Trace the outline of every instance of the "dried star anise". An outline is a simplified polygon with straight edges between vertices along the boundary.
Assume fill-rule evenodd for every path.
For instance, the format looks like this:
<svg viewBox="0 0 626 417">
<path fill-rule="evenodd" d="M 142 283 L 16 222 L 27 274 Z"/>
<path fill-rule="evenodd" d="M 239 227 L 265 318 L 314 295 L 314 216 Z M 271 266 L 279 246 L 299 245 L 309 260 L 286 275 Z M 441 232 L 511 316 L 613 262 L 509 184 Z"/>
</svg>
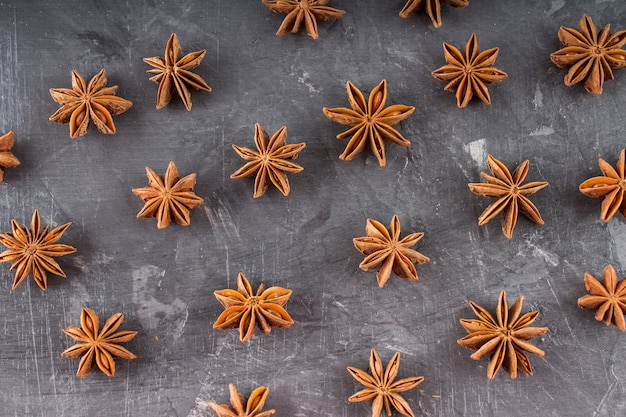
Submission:
<svg viewBox="0 0 626 417">
<path fill-rule="evenodd" d="M 303 23 L 309 36 L 314 39 L 318 39 L 318 34 L 317 21 L 326 21 L 339 18 L 346 12 L 344 11 L 327 6 L 330 0 L 263 0 L 263 4 L 273 11 L 279 13 L 287 15 L 276 33 L 277 36 L 282 36 L 291 33 L 295 33 L 299 31 Z"/>
<path fill-rule="evenodd" d="M 269 388 L 262 386 L 255 389 L 251 394 L 247 401 L 240 392 L 239 393 L 234 384 L 229 384 L 231 406 L 224 404 L 219 404 L 212 402 L 208 402 L 208 406 L 216 413 L 218 417 L 268 417 L 274 414 L 275 410 L 262 411 L 266 399 L 269 392 Z"/>
<path fill-rule="evenodd" d="M 441 16 L 441 1 L 457 8 L 464 7 L 469 5 L 469 0 L 407 0 L 407 2 L 400 12 L 400 17 L 407 18 L 414 12 L 425 10 L 432 21 L 434 27 L 438 28 L 442 25 Z"/>
<path fill-rule="evenodd" d="M 10 131 L 4 135 L 0 136 L 0 182 L 4 181 L 3 180 L 3 176 L 4 172 L 2 168 L 13 168 L 21 164 L 18 159 L 11 151 L 14 144 L 14 131 Z"/>
<path fill-rule="evenodd" d="M 580 184 L 579 188 L 580 192 L 587 196 L 595 198 L 604 197 L 601 207 L 601 219 L 606 222 L 611 219 L 618 210 L 626 217 L 626 200 L 625 196 L 626 190 L 626 149 L 622 149 L 615 169 L 607 162 L 601 158 L 598 160 L 600 168 L 604 175 L 591 178 Z"/>
<path fill-rule="evenodd" d="M 584 280 L 587 291 L 591 294 L 578 298 L 578 304 L 581 308 L 590 309 L 597 309 L 595 320 L 602 321 L 607 325 L 613 324 L 622 331 L 626 331 L 626 278 L 618 281 L 616 272 L 612 265 L 607 265 L 603 271 L 603 282 L 601 283 L 594 277 L 586 272 L 584 275 Z"/>
</svg>

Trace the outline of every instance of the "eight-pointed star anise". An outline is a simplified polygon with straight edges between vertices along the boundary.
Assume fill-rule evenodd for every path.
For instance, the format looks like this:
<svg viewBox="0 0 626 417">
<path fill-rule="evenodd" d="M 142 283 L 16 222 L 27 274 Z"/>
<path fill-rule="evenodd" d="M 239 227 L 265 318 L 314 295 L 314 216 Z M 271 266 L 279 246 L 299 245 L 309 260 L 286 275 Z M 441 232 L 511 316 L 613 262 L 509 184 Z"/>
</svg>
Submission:
<svg viewBox="0 0 626 417">
<path fill-rule="evenodd" d="M 626 42 L 626 30 L 619 31 L 612 35 L 609 34 L 611 24 L 607 24 L 599 34 L 590 16 L 584 14 L 579 23 L 580 31 L 572 28 L 561 26 L 558 33 L 558 37 L 565 47 L 551 54 L 550 57 L 554 64 L 561 68 L 571 67 L 564 79 L 565 86 L 571 86 L 585 80 L 585 88 L 590 94 L 602 94 L 604 80 L 614 80 L 612 69 L 626 66 L 626 51 L 622 49 Z"/>
<path fill-rule="evenodd" d="M 601 219 L 606 222 L 611 219 L 618 210 L 626 217 L 626 200 L 625 196 L 626 190 L 626 149 L 622 149 L 615 169 L 607 162 L 603 159 L 599 158 L 598 163 L 604 175 L 591 178 L 580 184 L 579 188 L 580 192 L 587 196 L 595 198 L 604 197 L 601 207 Z"/>
<path fill-rule="evenodd" d="M 283 307 L 290 298 L 292 291 L 281 287 L 271 287 L 265 290 L 263 284 L 259 285 L 255 295 L 250 284 L 244 275 L 240 271 L 237 281 L 238 291 L 227 289 L 213 292 L 217 299 L 225 308 L 212 327 L 221 330 L 239 327 L 240 338 L 242 342 L 249 340 L 254 334 L 257 325 L 263 333 L 270 333 L 271 327 L 288 328 L 293 324 L 293 320 Z"/>
<path fill-rule="evenodd" d="M 473 360 L 479 360 L 487 354 L 491 354 L 487 370 L 488 379 L 493 379 L 501 366 L 515 380 L 518 369 L 529 375 L 533 375 L 532 367 L 525 351 L 544 357 L 544 351 L 531 344 L 528 340 L 543 335 L 548 331 L 548 327 L 530 327 L 536 319 L 540 312 L 534 311 L 520 316 L 524 297 L 520 296 L 508 309 L 505 291 L 501 291 L 496 312 L 496 319 L 485 309 L 470 301 L 469 305 L 479 319 L 461 319 L 460 323 L 469 334 L 457 341 L 461 346 L 477 351 L 470 356 Z"/>
<path fill-rule="evenodd" d="M 10 131 L 4 135 L 0 136 L 0 182 L 4 181 L 3 180 L 3 176 L 4 172 L 2 168 L 13 168 L 21 164 L 18 159 L 11 151 L 14 144 L 14 131 Z"/>
<path fill-rule="evenodd" d="M 247 401 L 241 393 L 240 394 L 233 383 L 229 384 L 231 406 L 224 404 L 219 404 L 212 402 L 208 402 L 208 406 L 216 413 L 218 417 L 268 417 L 274 414 L 275 410 L 262 411 L 266 399 L 269 392 L 269 387 L 261 386 L 255 389 L 251 394 Z"/>
<path fill-rule="evenodd" d="M 454 46 L 444 42 L 443 46 L 445 59 L 447 64 L 432 72 L 433 76 L 438 79 L 449 82 L 443 89 L 447 91 L 456 91 L 457 104 L 459 108 L 465 108 L 475 94 L 484 104 L 491 104 L 490 94 L 486 85 L 504 80 L 508 75 L 502 70 L 493 67 L 500 48 L 492 48 L 479 53 L 478 45 L 476 36 L 473 32 L 465 47 L 464 54 Z"/>
<path fill-rule="evenodd" d="M 397 215 L 394 215 L 388 228 L 376 220 L 367 219 L 366 228 L 366 237 L 353 238 L 354 247 L 367 256 L 358 267 L 366 271 L 380 267 L 376 275 L 379 287 L 383 287 L 389 278 L 392 271 L 400 277 L 415 281 L 419 279 L 414 265 L 428 262 L 430 259 L 417 251 L 410 249 L 423 237 L 424 233 L 412 233 L 400 240 L 400 222 Z"/>
<path fill-rule="evenodd" d="M 519 210 L 532 221 L 539 224 L 545 224 L 536 206 L 526 197 L 533 194 L 547 186 L 548 182 L 532 182 L 522 185 L 527 175 L 529 167 L 529 160 L 525 161 L 518 166 L 512 174 L 504 164 L 492 156 L 488 154 L 487 163 L 493 177 L 481 171 L 481 177 L 488 183 L 472 183 L 468 184 L 471 191 L 476 194 L 487 197 L 498 198 L 498 200 L 487 207 L 480 216 L 477 224 L 481 226 L 492 220 L 499 212 L 504 211 L 503 217 L 502 230 L 507 239 L 511 239 L 517 221 Z"/>
<path fill-rule="evenodd" d="M 137 331 L 122 331 L 116 332 L 125 317 L 122 313 L 116 313 L 107 319 L 103 327 L 99 330 L 99 319 L 93 310 L 83 307 L 81 311 L 81 328 L 72 325 L 63 329 L 64 333 L 79 342 L 62 352 L 62 357 L 73 358 L 81 356 L 77 373 L 77 377 L 84 377 L 89 374 L 95 361 L 101 371 L 110 377 L 114 376 L 115 366 L 114 356 L 124 359 L 136 359 L 135 355 L 120 345 L 133 339 L 136 335 Z"/>
<path fill-rule="evenodd" d="M 117 86 L 106 87 L 107 82 L 106 73 L 104 69 L 94 76 L 88 85 L 77 71 L 72 70 L 72 89 L 49 89 L 50 93 L 54 101 L 62 105 L 48 120 L 62 124 L 69 122 L 70 138 L 76 138 L 86 134 L 91 119 L 99 131 L 105 134 L 114 134 L 116 130 L 112 117 L 123 113 L 132 106 L 132 102 L 116 96 Z"/>
<path fill-rule="evenodd" d="M 149 80 L 159 84 L 157 96 L 157 101 L 156 108 L 160 109 L 166 106 L 171 100 L 174 89 L 175 89 L 189 112 L 192 108 L 191 95 L 187 86 L 188 85 L 198 90 L 211 91 L 211 87 L 198 75 L 189 71 L 199 66 L 206 53 L 206 50 L 201 50 L 189 53 L 183 57 L 182 50 L 177 35 L 173 32 L 166 45 L 164 59 L 157 57 L 144 58 L 143 61 L 155 68 L 147 71 L 147 73 L 153 75 Z"/>
<path fill-rule="evenodd" d="M 339 18 L 346 12 L 344 11 L 327 6 L 330 0 L 263 0 L 263 4 L 273 11 L 279 13 L 287 15 L 276 33 L 277 36 L 282 36 L 291 33 L 295 33 L 299 31 L 303 22 L 309 36 L 314 39 L 318 39 L 318 34 L 317 21 L 326 21 Z"/>
<path fill-rule="evenodd" d="M 392 408 L 404 416 L 414 417 L 414 414 L 407 402 L 399 393 L 404 392 L 413 388 L 423 382 L 424 377 L 420 376 L 405 378 L 394 382 L 398 373 L 400 362 L 400 353 L 396 352 L 385 368 L 377 352 L 372 347 L 370 358 L 370 374 L 362 370 L 352 367 L 347 368 L 350 374 L 360 383 L 366 387 L 366 388 L 352 395 L 348 400 L 352 402 L 372 401 L 372 417 L 379 417 L 384 408 L 388 416 L 391 416 Z"/>
<path fill-rule="evenodd" d="M 179 225 L 188 226 L 190 223 L 190 215 L 189 211 L 203 202 L 203 199 L 197 196 L 193 191 L 196 181 L 196 174 L 192 173 L 180 179 L 178 175 L 178 171 L 173 161 L 170 162 L 163 178 L 157 174 L 150 168 L 146 166 L 146 172 L 148 179 L 149 187 L 139 188 L 132 189 L 132 192 L 143 200 L 145 204 L 141 211 L 137 214 L 137 218 L 146 218 L 157 217 L 157 227 L 160 229 L 167 227 L 173 218 Z"/>
<path fill-rule="evenodd" d="M 457 8 L 464 7 L 469 5 L 469 0 L 407 0 L 407 2 L 400 12 L 400 17 L 407 18 L 414 12 L 425 10 L 432 21 L 434 27 L 438 28 L 442 25 L 441 16 L 441 1 Z"/>
<path fill-rule="evenodd" d="M 239 156 L 248 162 L 230 176 L 231 180 L 255 176 L 254 199 L 262 196 L 268 188 L 270 183 L 274 184 L 283 195 L 287 196 L 290 191 L 290 185 L 286 173 L 297 173 L 303 170 L 302 166 L 290 161 L 297 158 L 300 151 L 305 147 L 307 143 L 286 144 L 287 130 L 285 126 L 281 127 L 270 139 L 268 133 L 262 128 L 260 124 L 256 123 L 255 128 L 254 140 L 257 150 L 243 147 L 233 144 L 232 147 Z"/>
<path fill-rule="evenodd" d="M 597 309 L 595 317 L 597 321 L 603 321 L 607 326 L 613 324 L 622 331 L 626 331 L 626 278 L 618 281 L 616 272 L 612 265 L 607 265 L 603 271 L 603 282 L 601 283 L 594 277 L 586 272 L 584 275 L 584 280 L 587 291 L 591 294 L 578 298 L 578 304 L 581 308 L 592 309 Z"/>
<path fill-rule="evenodd" d="M 56 243 L 71 224 L 70 222 L 55 228 L 49 232 L 49 224 L 42 229 L 38 210 L 36 208 L 31 220 L 30 227 L 18 224 L 15 220 L 11 221 L 12 233 L 0 233 L 0 243 L 9 248 L 0 254 L 0 262 L 13 262 L 11 270 L 16 269 L 12 291 L 31 273 L 38 286 L 44 291 L 47 286 L 47 272 L 63 277 L 67 276 L 52 257 L 63 256 L 75 252 L 76 248 L 66 245 Z"/>
<path fill-rule="evenodd" d="M 410 145 L 410 141 L 406 139 L 392 126 L 409 117 L 414 112 L 414 107 L 397 104 L 385 108 L 387 93 L 387 84 L 385 79 L 370 92 L 367 102 L 360 90 L 348 80 L 346 84 L 349 102 L 352 108 L 323 108 L 323 112 L 330 120 L 353 127 L 337 136 L 338 140 L 352 136 L 343 153 L 338 157 L 343 160 L 351 160 L 369 144 L 381 167 L 386 165 L 385 147 L 384 142 L 389 141 L 405 147 Z"/>
</svg>

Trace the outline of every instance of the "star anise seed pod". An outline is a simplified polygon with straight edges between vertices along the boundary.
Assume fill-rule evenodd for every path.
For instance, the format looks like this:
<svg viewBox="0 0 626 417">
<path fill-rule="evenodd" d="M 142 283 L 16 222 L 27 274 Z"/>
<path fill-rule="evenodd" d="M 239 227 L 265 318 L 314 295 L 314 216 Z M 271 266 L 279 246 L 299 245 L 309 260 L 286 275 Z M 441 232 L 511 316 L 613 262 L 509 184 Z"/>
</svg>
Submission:
<svg viewBox="0 0 626 417">
<path fill-rule="evenodd" d="M 231 406 L 224 404 L 219 404 L 212 402 L 208 402 L 208 406 L 216 413 L 218 417 L 268 417 L 274 414 L 275 410 L 262 411 L 264 404 L 269 393 L 269 387 L 261 386 L 255 389 L 251 394 L 247 401 L 241 393 L 240 394 L 233 383 L 229 384 Z"/>
<path fill-rule="evenodd" d="M 299 31 L 303 23 L 308 35 L 314 39 L 318 39 L 318 32 L 317 21 L 326 21 L 340 18 L 346 12 L 344 11 L 327 6 L 330 0 L 263 0 L 263 4 L 273 11 L 279 13 L 287 15 L 276 33 L 277 36 L 282 36 L 291 33 L 295 33 Z"/>
<path fill-rule="evenodd" d="M 615 169 L 607 162 L 603 159 L 599 158 L 598 163 L 604 175 L 591 178 L 580 184 L 579 188 L 580 192 L 587 196 L 595 198 L 604 197 L 601 207 L 601 219 L 606 222 L 612 218 L 614 214 L 620 211 L 625 218 L 626 216 L 626 200 L 625 196 L 626 190 L 626 149 L 622 149 Z"/>
<path fill-rule="evenodd" d="M 578 303 L 579 307 L 587 309 L 597 309 L 595 320 L 602 321 L 607 325 L 613 324 L 623 332 L 626 331 L 626 278 L 618 281 L 616 272 L 612 265 L 607 265 L 603 271 L 603 282 L 601 283 L 594 277 L 590 274 L 584 273 L 584 280 L 586 288 L 589 294 L 579 298 Z"/>
<path fill-rule="evenodd" d="M 0 182 L 4 181 L 3 180 L 3 176 L 4 172 L 2 168 L 13 168 L 21 164 L 18 159 L 11 151 L 14 144 L 14 131 L 10 131 L 4 135 L 0 136 Z"/>
<path fill-rule="evenodd" d="M 424 10 L 430 18 L 435 28 L 439 28 L 442 24 L 441 15 L 441 2 L 446 3 L 456 8 L 464 7 L 469 5 L 469 0 L 407 0 L 406 4 L 400 12 L 400 16 L 407 19 L 412 13 Z"/>
</svg>

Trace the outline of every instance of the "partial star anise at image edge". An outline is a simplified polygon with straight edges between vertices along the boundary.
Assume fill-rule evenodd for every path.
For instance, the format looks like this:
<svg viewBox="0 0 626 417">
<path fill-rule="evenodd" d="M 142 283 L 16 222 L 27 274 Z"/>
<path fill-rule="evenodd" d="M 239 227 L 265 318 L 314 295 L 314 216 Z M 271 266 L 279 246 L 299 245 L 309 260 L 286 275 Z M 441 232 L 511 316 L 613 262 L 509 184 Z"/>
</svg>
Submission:
<svg viewBox="0 0 626 417">
<path fill-rule="evenodd" d="M 453 7 L 458 8 L 469 6 L 469 0 L 407 0 L 407 1 L 403 8 L 399 13 L 401 17 L 408 18 L 412 13 L 424 10 L 430 18 L 435 28 L 439 28 L 442 24 L 441 15 L 441 2 L 446 3 Z"/>
<path fill-rule="evenodd" d="M 318 39 L 319 34 L 318 32 L 317 21 L 326 21 L 340 18 L 346 12 L 344 11 L 327 6 L 330 0 L 262 0 L 263 4 L 276 13 L 280 13 L 286 15 L 281 25 L 276 33 L 277 36 L 282 36 L 291 33 L 295 33 L 299 31 L 303 23 L 308 35 L 314 39 Z"/>
<path fill-rule="evenodd" d="M 4 173 L 3 169 L 10 168 L 14 168 L 21 164 L 18 158 L 10 151 L 14 145 L 14 131 L 10 131 L 4 135 L 0 136 L 0 182 L 3 182 L 3 177 Z"/>
<path fill-rule="evenodd" d="M 274 414 L 275 410 L 271 410 L 263 411 L 262 409 L 269 393 L 269 388 L 262 386 L 255 389 L 251 394 L 247 401 L 243 395 L 239 393 L 234 384 L 230 383 L 229 386 L 231 406 L 224 404 L 219 404 L 212 402 L 208 402 L 208 406 L 216 413 L 218 417 L 268 417 Z"/>
<path fill-rule="evenodd" d="M 603 280 L 601 284 L 592 274 L 584 273 L 584 280 L 585 286 L 589 294 L 581 297 L 578 300 L 579 307 L 587 309 L 593 309 L 597 310 L 595 317 L 596 320 L 604 322 L 607 326 L 613 324 L 623 332 L 626 331 L 626 278 L 618 281 L 616 272 L 612 265 L 607 265 L 603 271 Z"/>
<path fill-rule="evenodd" d="M 598 161 L 600 168 L 604 175 L 591 178 L 580 184 L 579 188 L 580 192 L 587 196 L 594 198 L 604 197 L 601 207 L 601 219 L 607 223 L 619 210 L 625 218 L 626 216 L 626 149 L 622 149 L 615 169 L 607 162 L 600 157 Z"/>
</svg>

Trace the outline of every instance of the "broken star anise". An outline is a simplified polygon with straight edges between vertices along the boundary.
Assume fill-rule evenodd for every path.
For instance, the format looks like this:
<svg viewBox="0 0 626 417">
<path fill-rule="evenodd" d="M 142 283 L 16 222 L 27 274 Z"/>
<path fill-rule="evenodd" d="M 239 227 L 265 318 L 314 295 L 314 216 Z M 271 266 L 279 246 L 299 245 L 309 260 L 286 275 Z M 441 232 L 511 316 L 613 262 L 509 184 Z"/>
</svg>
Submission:
<svg viewBox="0 0 626 417">
<path fill-rule="evenodd" d="M 262 385 L 255 389 L 251 394 L 247 401 L 241 393 L 240 394 L 233 383 L 229 384 L 231 406 L 224 404 L 219 404 L 212 402 L 208 402 L 208 406 L 216 413 L 218 417 L 268 417 L 274 414 L 275 410 L 271 410 L 263 411 L 262 409 L 270 389 Z"/>
<path fill-rule="evenodd" d="M 0 182 L 2 182 L 4 173 L 3 169 L 9 168 L 13 168 L 21 164 L 18 159 L 11 151 L 14 144 L 14 131 L 10 131 L 4 135 L 0 136 Z"/>
<path fill-rule="evenodd" d="M 604 175 L 591 178 L 580 184 L 579 188 L 580 192 L 587 196 L 595 198 L 604 197 L 601 207 L 601 219 L 606 222 L 611 219 L 618 210 L 626 217 L 626 200 L 625 196 L 626 190 L 626 149 L 622 149 L 615 169 L 607 162 L 603 159 L 599 158 L 598 163 Z"/>
<path fill-rule="evenodd" d="M 618 281 L 616 272 L 612 265 L 607 265 L 603 271 L 603 282 L 601 283 L 594 277 L 586 272 L 584 275 L 584 280 L 586 288 L 589 294 L 578 299 L 578 304 L 581 308 L 590 309 L 597 309 L 595 319 L 599 321 L 603 321 L 607 326 L 612 324 L 619 328 L 622 332 L 626 331 L 626 278 Z"/>
<path fill-rule="evenodd" d="M 414 12 L 425 10 L 432 21 L 434 27 L 438 28 L 442 25 L 441 16 L 441 2 L 446 3 L 457 8 L 464 7 L 469 5 L 469 0 L 407 0 L 407 2 L 400 12 L 400 17 L 407 18 Z"/>
<path fill-rule="evenodd" d="M 279 13 L 286 15 L 281 25 L 276 33 L 277 36 L 282 36 L 291 33 L 295 33 L 299 31 L 303 23 L 308 35 L 314 39 L 318 39 L 318 32 L 317 21 L 326 21 L 339 18 L 346 12 L 344 11 L 327 6 L 330 0 L 263 0 L 263 4 L 273 11 Z"/>
</svg>

